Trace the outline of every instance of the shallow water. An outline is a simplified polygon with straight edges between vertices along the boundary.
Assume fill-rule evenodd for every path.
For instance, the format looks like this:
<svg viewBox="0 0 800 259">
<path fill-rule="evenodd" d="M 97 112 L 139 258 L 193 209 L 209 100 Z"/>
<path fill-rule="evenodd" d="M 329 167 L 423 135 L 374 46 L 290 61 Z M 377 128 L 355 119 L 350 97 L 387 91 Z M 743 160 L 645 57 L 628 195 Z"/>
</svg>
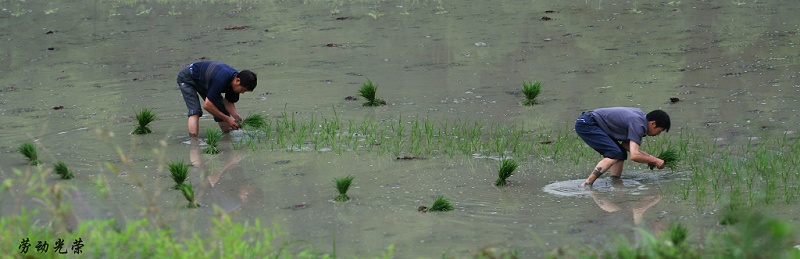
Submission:
<svg viewBox="0 0 800 259">
<path fill-rule="evenodd" d="M 271 151 L 266 148 L 227 150 L 218 156 L 200 155 L 206 166 L 192 172 L 201 209 L 184 210 L 185 201 L 170 186 L 166 162 L 191 158 L 186 131 L 185 107 L 174 83 L 179 68 L 201 59 L 219 60 L 258 73 L 261 81 L 255 92 L 244 94 L 237 107 L 243 115 L 257 112 L 274 119 L 286 113 L 303 120 L 314 117 L 395 121 L 399 118 L 462 119 L 518 125 L 536 134 L 569 129 L 579 112 L 604 106 L 635 106 L 644 110 L 665 109 L 673 118 L 672 136 L 683 130 L 728 146 L 782 136 L 795 137 L 797 100 L 800 93 L 797 7 L 793 1 L 713 2 L 610 1 L 594 2 L 501 1 L 497 2 L 449 1 L 328 1 L 196 4 L 178 1 L 167 4 L 103 1 L 34 3 L 23 1 L 2 1 L 0 17 L 4 42 L 0 62 L 0 122 L 0 147 L 8 155 L 0 157 L 2 178 L 15 177 L 12 168 L 28 169 L 15 149 L 24 141 L 34 141 L 44 162 L 64 160 L 76 174 L 73 202 L 82 209 L 78 219 L 156 217 L 187 232 L 207 230 L 215 204 L 235 214 L 235 219 L 278 223 L 289 235 L 286 240 L 305 240 L 318 249 L 331 252 L 335 235 L 337 253 L 349 256 L 373 256 L 395 243 L 398 257 L 440 257 L 442 252 L 462 258 L 480 247 L 517 248 L 526 256 L 538 257 L 559 246 L 576 246 L 585 241 L 603 241 L 636 225 L 654 230 L 669 221 L 682 220 L 700 232 L 714 228 L 714 211 L 667 195 L 645 212 L 643 224 L 635 224 L 628 208 L 637 208 L 683 179 L 681 172 L 653 174 L 630 163 L 624 177 L 635 189 L 598 188 L 598 193 L 626 209 L 608 213 L 589 194 L 566 196 L 545 192 L 546 185 L 582 180 L 596 161 L 571 163 L 523 158 L 510 188 L 492 187 L 498 161 L 479 156 L 431 157 L 424 160 L 399 161 L 393 156 L 361 152 Z M 354 94 L 367 78 L 379 85 L 378 95 L 390 105 L 371 109 L 343 99 Z M 128 135 L 135 123 L 134 110 L 147 107 L 158 113 L 151 136 Z M 522 81 L 542 81 L 541 105 L 521 108 L 519 91 Z M 329 202 L 335 195 L 332 178 L 355 175 L 348 204 Z M 418 213 L 418 205 L 430 205 L 439 194 L 453 201 L 456 212 Z M 13 213 L 31 200 L 20 194 L 2 200 L 2 213 Z M 206 116 L 201 121 L 201 132 L 215 124 Z M 777 215 L 794 215 L 792 208 L 784 208 Z M 96 187 L 100 178 L 108 187 Z"/>
</svg>

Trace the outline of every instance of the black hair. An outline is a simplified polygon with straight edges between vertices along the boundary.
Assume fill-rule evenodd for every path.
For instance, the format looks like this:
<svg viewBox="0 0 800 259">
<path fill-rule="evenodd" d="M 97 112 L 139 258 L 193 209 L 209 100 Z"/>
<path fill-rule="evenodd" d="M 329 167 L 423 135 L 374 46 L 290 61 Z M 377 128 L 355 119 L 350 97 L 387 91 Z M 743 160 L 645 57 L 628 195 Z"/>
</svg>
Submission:
<svg viewBox="0 0 800 259">
<path fill-rule="evenodd" d="M 246 88 L 250 91 L 253 91 L 257 85 L 257 75 L 253 72 L 249 70 L 243 70 L 238 73 L 237 76 L 240 80 L 240 85 Z"/>
<path fill-rule="evenodd" d="M 671 124 L 671 122 L 670 118 L 668 114 L 662 110 L 654 110 L 652 111 L 646 115 L 647 120 L 650 121 L 655 121 L 657 127 L 663 128 L 664 130 L 668 132 L 670 128 Z"/>
</svg>

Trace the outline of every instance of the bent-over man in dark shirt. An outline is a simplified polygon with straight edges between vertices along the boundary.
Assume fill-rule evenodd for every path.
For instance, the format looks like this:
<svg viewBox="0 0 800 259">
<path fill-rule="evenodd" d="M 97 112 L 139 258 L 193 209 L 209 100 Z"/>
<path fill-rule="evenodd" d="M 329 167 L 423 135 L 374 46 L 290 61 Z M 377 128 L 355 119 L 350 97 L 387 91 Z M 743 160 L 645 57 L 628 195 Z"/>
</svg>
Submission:
<svg viewBox="0 0 800 259">
<path fill-rule="evenodd" d="M 203 108 L 212 115 L 222 131 L 226 133 L 233 129 L 238 129 L 238 124 L 242 119 L 235 106 L 240 94 L 253 91 L 257 84 L 256 74 L 249 70 L 237 71 L 225 63 L 210 61 L 204 61 L 190 64 L 182 69 L 178 74 L 177 81 L 188 110 L 188 129 L 191 140 L 197 140 L 199 129 L 199 117 L 203 115 Z M 204 101 L 202 107 L 200 100 Z"/>
<path fill-rule="evenodd" d="M 652 164 L 659 169 L 664 169 L 664 161 L 641 150 L 640 147 L 642 140 L 645 136 L 657 136 L 663 131 L 669 131 L 671 122 L 668 114 L 661 110 L 655 110 L 645 115 L 641 109 L 625 107 L 613 107 L 611 108 L 604 108 L 582 113 L 576 121 L 575 126 L 576 133 L 591 147 L 604 157 L 596 166 L 581 186 L 591 186 L 597 178 L 610 169 L 611 171 L 610 177 L 620 177 L 622 173 L 624 160 L 628 159 L 626 151 L 630 153 L 631 159 L 636 162 Z"/>
</svg>

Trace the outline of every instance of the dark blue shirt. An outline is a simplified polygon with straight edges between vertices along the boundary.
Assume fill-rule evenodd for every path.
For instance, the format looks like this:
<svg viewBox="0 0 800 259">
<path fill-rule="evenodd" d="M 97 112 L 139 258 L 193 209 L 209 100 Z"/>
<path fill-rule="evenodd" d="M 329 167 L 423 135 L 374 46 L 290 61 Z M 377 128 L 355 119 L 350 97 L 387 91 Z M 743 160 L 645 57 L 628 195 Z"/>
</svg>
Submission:
<svg viewBox="0 0 800 259">
<path fill-rule="evenodd" d="M 621 107 L 606 108 L 596 109 L 592 111 L 592 115 L 600 128 L 604 131 L 612 138 L 617 141 L 629 140 L 641 145 L 642 138 L 646 136 L 648 128 L 648 122 L 646 118 L 646 114 L 640 109 L 636 108 Z"/>
<path fill-rule="evenodd" d="M 231 83 L 238 71 L 226 64 L 219 62 L 207 61 L 196 62 L 191 65 L 192 77 L 198 92 L 209 100 L 219 109 L 224 111 L 223 94 L 225 99 L 229 102 L 234 103 L 239 100 L 239 94 L 233 91 Z"/>
</svg>

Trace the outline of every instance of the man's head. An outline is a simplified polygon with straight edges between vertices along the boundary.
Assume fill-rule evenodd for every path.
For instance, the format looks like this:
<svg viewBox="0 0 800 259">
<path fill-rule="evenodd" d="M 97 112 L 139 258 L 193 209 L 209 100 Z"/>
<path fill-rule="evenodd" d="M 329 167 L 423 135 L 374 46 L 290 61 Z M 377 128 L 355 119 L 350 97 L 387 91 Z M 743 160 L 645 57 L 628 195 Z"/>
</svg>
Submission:
<svg viewBox="0 0 800 259">
<path fill-rule="evenodd" d="M 257 85 L 257 77 L 255 73 L 249 70 L 244 70 L 237 73 L 232 83 L 233 90 L 238 93 L 242 93 L 246 92 L 253 91 Z"/>
<path fill-rule="evenodd" d="M 645 116 L 648 122 L 648 136 L 654 136 L 659 135 L 663 131 L 669 131 L 671 124 L 670 118 L 668 114 L 662 110 L 654 110 L 649 113 Z"/>
</svg>

